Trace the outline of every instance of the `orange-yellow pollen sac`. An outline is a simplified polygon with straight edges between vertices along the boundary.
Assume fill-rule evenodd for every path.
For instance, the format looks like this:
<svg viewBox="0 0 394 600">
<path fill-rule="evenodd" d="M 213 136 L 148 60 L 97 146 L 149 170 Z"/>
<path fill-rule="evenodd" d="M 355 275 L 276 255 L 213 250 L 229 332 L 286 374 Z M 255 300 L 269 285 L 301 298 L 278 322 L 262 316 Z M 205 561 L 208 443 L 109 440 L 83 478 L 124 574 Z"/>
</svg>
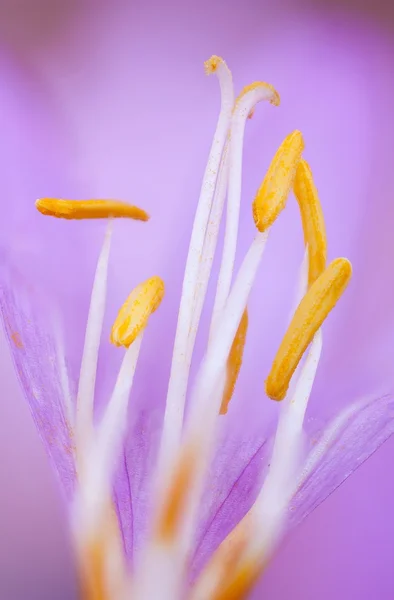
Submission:
<svg viewBox="0 0 394 600">
<path fill-rule="evenodd" d="M 294 182 L 294 192 L 298 202 L 300 210 L 304 235 L 305 244 L 308 248 L 308 257 L 309 263 L 308 278 L 309 286 L 313 283 L 325 269 L 327 257 L 327 242 L 324 217 L 317 190 L 313 180 L 312 172 L 308 163 L 303 158 L 298 165 Z"/>
<path fill-rule="evenodd" d="M 256 89 L 261 88 L 265 89 L 271 93 L 269 98 L 269 102 L 275 106 L 280 106 L 280 96 L 274 86 L 270 84 L 265 82 L 257 81 L 245 86 L 235 100 L 234 109 L 235 110 L 244 96 L 249 92 Z M 250 116 L 254 113 L 252 108 L 252 112 Z"/>
<path fill-rule="evenodd" d="M 264 232 L 271 226 L 285 206 L 288 196 L 293 184 L 297 167 L 300 161 L 304 146 L 303 136 L 300 131 L 296 130 L 287 136 L 278 149 L 271 163 L 264 179 L 257 193 L 253 203 L 253 217 L 257 228 L 260 232 Z"/>
<path fill-rule="evenodd" d="M 165 289 L 163 280 L 159 276 L 155 276 L 139 284 L 131 293 L 119 311 L 118 315 L 113 325 L 111 333 L 110 340 L 114 345 L 119 346 L 129 347 L 146 326 L 150 315 L 158 308 L 163 298 Z"/>
<path fill-rule="evenodd" d="M 44 215 L 72 220 L 91 219 L 104 219 L 112 217 L 117 218 L 130 218 L 136 220 L 145 221 L 149 220 L 149 215 L 142 209 L 124 202 L 113 200 L 91 199 L 93 200 L 68 200 L 52 198 L 43 198 L 37 200 L 35 205 L 39 212 Z"/>
<path fill-rule="evenodd" d="M 225 62 L 222 58 L 216 55 L 212 55 L 208 60 L 204 62 L 205 74 L 209 75 L 217 71 L 218 67 Z"/>
<path fill-rule="evenodd" d="M 303 354 L 310 343 L 314 335 L 340 298 L 347 286 L 351 277 L 352 271 L 351 263 L 345 258 L 338 258 L 332 261 L 329 265 L 310 287 L 300 303 L 284 336 L 272 365 L 271 370 L 266 381 L 266 393 L 271 399 L 282 400 L 285 396 L 292 376 Z"/>
<path fill-rule="evenodd" d="M 227 377 L 220 410 L 220 414 L 226 414 L 228 409 L 229 404 L 234 392 L 236 384 L 242 364 L 243 356 L 247 333 L 248 325 L 248 311 L 245 309 L 236 333 L 229 355 L 227 363 Z"/>
</svg>

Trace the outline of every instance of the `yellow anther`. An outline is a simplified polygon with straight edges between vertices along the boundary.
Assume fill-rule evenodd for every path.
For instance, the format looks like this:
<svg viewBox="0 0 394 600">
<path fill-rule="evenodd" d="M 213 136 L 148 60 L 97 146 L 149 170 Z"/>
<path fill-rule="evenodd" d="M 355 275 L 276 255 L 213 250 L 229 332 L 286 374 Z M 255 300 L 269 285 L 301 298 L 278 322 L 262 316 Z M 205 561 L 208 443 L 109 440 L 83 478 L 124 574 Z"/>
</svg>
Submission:
<svg viewBox="0 0 394 600">
<path fill-rule="evenodd" d="M 324 270 L 326 266 L 327 250 L 327 243 L 325 226 L 323 213 L 309 164 L 303 158 L 298 165 L 294 182 L 294 192 L 298 202 L 300 210 L 304 234 L 304 239 L 308 249 L 309 268 L 308 279 L 310 285 L 315 281 Z"/>
<path fill-rule="evenodd" d="M 40 213 L 50 216 L 67 219 L 97 219 L 113 217 L 118 218 L 129 218 L 137 220 L 146 221 L 149 219 L 149 215 L 143 210 L 135 206 L 122 202 L 114 200 L 67 200 L 52 198 L 44 198 L 36 200 L 36 207 Z"/>
<path fill-rule="evenodd" d="M 274 157 L 253 202 L 253 216 L 257 229 L 262 232 L 268 229 L 273 223 L 284 208 L 286 204 L 287 198 L 293 184 L 297 167 L 301 158 L 304 147 L 303 137 L 300 131 L 296 130 L 287 136 L 281 144 Z"/>
<path fill-rule="evenodd" d="M 244 87 L 236 99 L 234 109 L 235 110 L 244 96 L 249 92 L 255 89 L 260 88 L 264 88 L 272 93 L 269 101 L 272 105 L 276 106 L 280 106 L 280 96 L 276 89 L 271 84 L 264 82 L 258 81 Z M 253 108 L 251 113 L 253 115 Z"/>
<path fill-rule="evenodd" d="M 245 309 L 236 333 L 230 352 L 227 363 L 227 377 L 220 410 L 220 414 L 226 414 L 227 412 L 229 403 L 233 395 L 238 377 L 241 368 L 248 326 L 248 314 L 247 309 Z"/>
<path fill-rule="evenodd" d="M 140 284 L 133 290 L 120 310 L 112 328 L 110 340 L 115 346 L 124 346 L 128 348 L 146 326 L 150 315 L 158 308 L 163 298 L 165 289 L 164 283 L 160 277 L 154 276 Z"/>
<path fill-rule="evenodd" d="M 349 282 L 352 272 L 351 263 L 345 258 L 338 258 L 331 262 L 325 270 L 312 285 L 302 299 L 285 334 L 272 365 L 269 375 L 266 381 L 266 392 L 269 397 L 275 400 L 282 400 L 285 396 L 292 376 L 302 356 L 316 332 L 320 327 L 343 293 Z"/>
<path fill-rule="evenodd" d="M 214 55 L 204 62 L 205 74 L 209 75 L 215 72 L 218 68 L 220 64 L 224 64 L 225 62 L 221 57 Z"/>
</svg>

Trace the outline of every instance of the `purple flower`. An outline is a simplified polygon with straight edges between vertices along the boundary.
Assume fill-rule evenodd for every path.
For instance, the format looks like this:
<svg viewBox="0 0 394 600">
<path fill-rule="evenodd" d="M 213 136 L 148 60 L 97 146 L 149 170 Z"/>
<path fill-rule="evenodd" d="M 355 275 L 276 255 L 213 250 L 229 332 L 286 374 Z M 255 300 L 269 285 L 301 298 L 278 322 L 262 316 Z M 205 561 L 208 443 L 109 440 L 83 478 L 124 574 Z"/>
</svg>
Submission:
<svg viewBox="0 0 394 600">
<path fill-rule="evenodd" d="M 252 248 L 247 268 L 236 262 L 235 272 L 245 276 L 228 301 L 233 269 L 233 245 L 236 240 L 237 202 L 233 227 L 226 236 L 223 264 L 206 355 L 210 313 L 205 309 L 190 378 L 190 408 L 185 446 L 179 444 L 188 367 L 202 303 L 218 217 L 208 219 L 207 254 L 200 260 L 205 228 L 194 234 L 180 317 L 162 439 L 165 398 L 175 320 L 176 290 L 169 282 L 178 277 L 178 252 L 175 241 L 183 242 L 188 228 L 182 206 L 170 203 L 180 169 L 187 169 L 191 146 L 184 150 L 188 138 L 180 136 L 163 171 L 151 163 L 150 171 L 163 195 L 156 212 L 152 203 L 152 224 L 115 223 L 108 283 L 106 273 L 110 232 L 106 235 L 97 285 L 104 287 L 97 295 L 92 338 L 89 334 L 90 355 L 85 353 L 81 384 L 79 365 L 87 311 L 87 295 L 103 230 L 100 224 L 57 222 L 26 211 L 16 212 L 12 240 L 4 233 L 1 300 L 4 323 L 10 340 L 15 365 L 38 428 L 61 481 L 70 507 L 70 520 L 83 578 L 93 574 L 96 585 L 105 574 L 112 598 L 129 592 L 122 553 L 133 566 L 133 585 L 138 597 L 152 597 L 156 592 L 173 599 L 188 580 L 200 582 L 199 575 L 221 541 L 240 522 L 258 496 L 262 502 L 253 534 L 242 549 L 240 562 L 259 551 L 261 541 L 268 558 L 285 531 L 302 520 L 392 433 L 392 399 L 389 385 L 377 391 L 377 381 L 389 381 L 370 366 L 356 381 L 351 374 L 367 362 L 361 346 L 355 362 L 352 339 L 362 323 L 365 335 L 374 335 L 375 328 L 364 324 L 362 312 L 354 311 L 354 302 L 372 267 L 354 259 L 355 281 L 327 327 L 322 359 L 304 426 L 307 436 L 298 436 L 292 447 L 302 463 L 289 464 L 287 443 L 272 454 L 278 406 L 265 398 L 263 385 L 292 309 L 292 292 L 297 284 L 296 266 L 302 262 L 301 228 L 293 206 L 275 224 L 255 287 L 249 299 L 249 328 L 243 366 L 227 416 L 216 417 L 220 403 L 226 357 L 244 308 L 257 263 L 266 241 L 263 233 Z M 166 281 L 167 296 L 148 326 L 130 400 L 128 425 L 124 406 L 132 382 L 122 376 L 114 403 L 108 404 L 119 360 L 125 354 L 127 376 L 137 363 L 139 338 L 124 353 L 105 342 L 119 307 L 133 286 L 157 273 Z M 22 190 L 29 202 L 37 195 L 85 196 L 85 192 L 125 196 L 121 189 L 109 189 L 120 165 L 112 165 L 113 173 L 97 173 L 97 190 L 82 181 L 83 173 L 72 160 L 73 148 L 64 148 L 64 155 L 49 152 L 55 142 L 48 138 L 48 161 L 31 192 Z M 229 89 L 224 94 L 222 121 L 203 190 L 208 198 L 213 192 L 220 165 L 222 178 L 215 188 L 224 192 L 229 168 L 229 197 L 240 197 L 241 134 L 232 113 Z M 188 483 L 191 491 L 188 508 L 182 507 L 178 533 L 158 538 L 156 528 L 169 496 L 175 506 L 183 473 L 178 463 L 188 450 L 187 439 L 194 439 L 195 431 L 207 436 L 199 468 Z M 244 198 L 248 176 L 255 170 L 253 185 L 261 178 L 262 163 L 254 155 L 261 150 L 266 152 L 271 140 L 259 142 L 265 127 L 258 118 L 282 110 L 259 105 L 253 122 L 247 125 Z M 332 256 L 343 251 L 352 257 L 350 240 L 335 240 L 336 232 L 352 209 L 324 201 L 329 244 L 334 236 Z M 89 415 L 79 435 L 77 392 L 84 408 L 92 398 L 101 318 L 104 330 L 95 391 L 95 433 L 89 432 Z M 159 135 L 148 128 L 153 139 L 146 135 L 137 113 L 133 124 L 140 149 L 149 160 L 149 145 L 173 134 L 173 130 L 164 122 Z M 242 204 L 237 261 L 244 256 L 253 236 L 251 212 L 246 199 Z M 178 90 L 180 128 L 188 126 L 187 73 Z M 193 186 L 183 180 L 182 194 L 193 207 L 195 169 L 190 169 Z M 259 496 L 265 474 L 275 472 L 274 483 Z M 347 402 L 331 400 L 339 388 L 346 390 Z M 343 367 L 334 363 L 338 343 L 345 358 Z M 308 158 L 313 166 L 314 147 L 306 134 Z M 204 493 L 201 486 L 205 463 L 210 464 Z M 271 88 L 262 88 L 264 98 L 276 102 Z M 318 361 L 319 339 L 312 346 L 312 358 Z M 238 154 L 231 156 L 231 145 L 238 134 Z M 223 579 L 218 568 L 220 589 L 225 590 L 229 577 Z M 106 312 L 101 314 L 107 285 L 109 290 Z M 246 154 L 248 141 L 253 143 L 254 158 Z M 207 290 L 211 308 L 216 285 Z M 156 95 L 160 75 L 150 91 Z M 192 472 L 191 464 L 186 460 L 186 474 Z M 100 597 L 98 588 L 87 597 Z M 83 123 L 91 133 L 94 123 Z M 230 120 L 234 128 L 228 142 Z M 211 120 L 214 104 L 208 102 Z M 327 194 L 316 178 L 323 197 Z M 323 359 L 332 347 L 330 360 Z M 325 412 L 332 417 L 326 426 Z M 215 452 L 210 461 L 210 444 Z"/>
</svg>

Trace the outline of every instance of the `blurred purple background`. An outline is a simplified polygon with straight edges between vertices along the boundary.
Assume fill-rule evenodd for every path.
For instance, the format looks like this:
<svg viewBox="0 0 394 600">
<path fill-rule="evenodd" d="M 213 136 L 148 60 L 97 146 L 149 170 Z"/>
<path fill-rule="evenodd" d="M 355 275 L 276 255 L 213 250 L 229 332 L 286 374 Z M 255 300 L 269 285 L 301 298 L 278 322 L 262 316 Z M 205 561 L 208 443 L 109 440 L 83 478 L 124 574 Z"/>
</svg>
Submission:
<svg viewBox="0 0 394 600">
<path fill-rule="evenodd" d="M 377 279 L 353 290 L 353 300 L 383 316 L 393 300 L 384 284 L 394 255 L 391 227 L 380 233 L 381 220 L 392 224 L 392 204 L 394 61 L 394 8 L 391 1 L 326 0 L 195 2 L 176 0 L 170 3 L 119 0 L 114 2 L 9 0 L 0 2 L 0 116 L 4 178 L 1 201 L 3 239 L 17 253 L 30 252 L 30 239 L 13 237 L 35 225 L 25 208 L 41 193 L 44 180 L 65 195 L 72 192 L 129 197 L 155 213 L 164 230 L 156 230 L 149 260 L 159 270 L 164 241 L 172 227 L 183 253 L 193 213 L 185 205 L 185 191 L 196 195 L 217 108 L 217 89 L 203 78 L 201 63 L 213 53 L 222 54 L 233 69 L 237 89 L 252 79 L 263 78 L 276 85 L 282 95 L 283 113 L 264 115 L 267 143 L 262 143 L 264 160 L 271 155 L 282 134 L 299 126 L 308 137 L 312 155 L 315 148 L 325 198 L 350 198 L 330 240 L 351 257 L 355 241 L 365 249 L 356 256 Z M 342 600 L 349 598 L 391 600 L 394 596 L 393 554 L 394 550 L 394 478 L 391 470 L 394 443 L 392 439 L 289 537 L 268 572 L 255 598 Z M 0 404 L 0 598 L 6 600 L 70 600 L 76 597 L 74 570 L 68 541 L 66 515 L 55 480 L 18 387 L 3 337 L 0 346 L 0 370 L 3 400 Z M 352 373 L 354 393 L 370 392 L 381 381 L 386 384 L 392 369 L 392 354 L 379 354 L 372 342 L 379 338 L 384 349 L 393 346 L 385 339 L 393 330 L 379 318 L 369 337 L 343 341 L 349 352 L 335 363 L 335 347 L 325 365 L 333 379 L 341 368 Z M 375 376 L 361 372 L 362 361 L 373 361 L 377 351 Z M 181 263 L 175 267 L 173 300 L 178 293 L 182 269 Z M 371 238 L 375 254 L 384 256 L 379 268 L 369 262 Z M 378 215 L 368 210 L 378 199 L 387 212 Z M 321 167 L 325 157 L 336 168 L 334 173 Z M 41 134 L 47 141 L 48 155 L 40 148 Z M 169 364 L 164 364 L 158 377 L 165 377 Z M 246 184 L 248 193 L 253 190 L 257 180 Z M 255 135 L 262 123 L 257 113 Z M 67 173 L 59 184 L 62 164 Z M 357 344 L 358 361 L 351 360 Z M 338 390 L 338 397 L 346 396 L 347 390 Z M 261 160 L 247 155 L 252 164 Z"/>
</svg>

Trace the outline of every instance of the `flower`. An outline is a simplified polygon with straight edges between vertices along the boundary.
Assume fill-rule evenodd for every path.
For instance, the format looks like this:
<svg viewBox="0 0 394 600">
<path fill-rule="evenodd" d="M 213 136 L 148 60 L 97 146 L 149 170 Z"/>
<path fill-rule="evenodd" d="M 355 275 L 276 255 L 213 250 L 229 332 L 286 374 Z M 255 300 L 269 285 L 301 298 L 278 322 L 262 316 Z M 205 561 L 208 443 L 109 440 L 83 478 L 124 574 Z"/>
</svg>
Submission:
<svg viewBox="0 0 394 600">
<path fill-rule="evenodd" d="M 73 267 L 73 279 L 78 281 L 78 269 L 83 270 L 84 265 L 75 264 L 76 262 L 80 262 L 82 257 L 85 261 L 89 259 L 85 256 L 92 252 L 93 252 L 95 248 L 93 241 L 91 241 L 90 234 L 96 231 L 93 227 L 87 230 L 84 227 L 84 234 L 81 233 L 81 237 L 87 239 L 86 236 L 89 235 L 89 242 L 90 240 L 89 248 L 85 251 L 84 247 L 83 240 L 80 240 L 81 244 L 80 249 L 78 255 L 78 261 L 74 260 L 72 256 L 63 256 L 62 269 L 52 269 L 50 275 L 57 278 L 56 282 L 59 283 L 59 279 L 64 283 L 71 280 L 65 276 L 64 270 L 68 263 L 74 262 Z M 261 330 L 265 333 L 267 330 L 267 346 L 270 347 L 270 351 L 262 349 L 262 353 L 268 355 L 273 353 L 275 348 L 279 342 L 280 337 L 279 333 L 276 334 L 276 338 L 277 339 L 273 340 L 273 336 L 270 329 L 259 327 L 251 327 L 249 333 L 249 340 L 246 350 L 248 354 L 248 348 L 261 348 Z M 47 237 L 43 239 L 41 246 L 42 253 L 45 253 L 45 249 L 47 255 L 51 253 L 56 241 L 58 241 L 57 237 L 61 231 L 68 232 L 64 234 L 66 238 L 70 236 L 79 237 L 75 233 L 74 229 L 69 227 L 69 228 L 61 230 L 58 226 L 55 230 L 53 224 L 45 224 L 46 230 L 46 236 L 52 235 L 52 243 Z M 261 294 L 261 297 L 258 298 L 258 304 L 263 303 L 263 310 L 261 310 L 259 305 L 259 310 L 253 309 L 253 305 L 250 311 L 253 311 L 255 316 L 255 324 L 258 318 L 260 323 L 260 314 L 269 314 L 271 319 L 277 318 L 278 320 L 281 319 L 281 325 L 283 328 L 283 315 L 281 312 L 281 306 L 275 307 L 279 310 L 270 310 L 266 310 L 265 303 L 268 302 L 265 298 L 271 298 L 275 297 L 275 303 L 278 303 L 278 293 L 274 294 L 270 292 L 270 294 Z M 275 252 L 272 250 L 271 256 L 267 257 L 267 270 L 268 271 L 264 270 L 264 279 L 261 284 L 262 286 L 267 287 L 267 283 L 266 278 L 270 281 L 272 282 L 272 278 L 269 279 L 270 271 L 272 262 L 276 265 L 282 265 L 282 270 L 285 263 L 287 267 L 287 263 L 283 262 L 284 261 L 280 262 L 281 254 L 281 246 L 275 243 L 275 237 L 273 237 L 272 244 L 276 246 L 271 246 L 271 248 L 275 248 Z M 246 424 L 245 426 L 250 427 L 250 432 L 254 434 L 257 427 L 257 423 L 255 429 L 251 428 L 251 424 L 246 421 L 250 421 L 254 418 L 250 416 L 256 414 L 252 408 L 250 399 L 252 396 L 252 394 L 244 394 L 243 403 L 242 402 L 243 413 L 242 415 Z M 66 307 L 68 314 L 69 319 L 66 319 L 66 323 L 73 323 L 74 329 L 78 332 L 79 330 L 79 335 L 81 338 L 81 332 L 83 332 L 83 325 L 82 323 L 83 311 L 80 311 L 77 313 L 68 306 Z M 319 399 L 319 403 L 315 402 L 314 406 L 313 411 L 319 412 L 324 412 L 322 406 L 324 406 L 324 401 L 336 402 L 332 400 L 330 392 L 325 393 L 321 393 L 321 390 L 315 394 Z M 122 296 L 116 288 L 119 287 L 119 281 L 123 278 L 124 268 L 119 269 L 119 266 L 117 261 L 120 253 L 116 254 L 116 249 L 115 254 L 116 273 L 122 273 L 121 277 L 116 275 L 116 285 L 113 286 L 113 289 L 116 290 L 117 300 L 118 303 L 123 300 Z M 66 331 L 67 338 L 67 348 L 70 361 L 77 362 L 77 357 L 74 352 L 69 350 L 69 345 L 73 345 L 72 344 L 73 340 L 69 343 L 69 338 L 73 337 L 74 333 L 70 331 Z M 179 206 L 175 213 L 173 221 L 177 227 L 176 231 L 176 235 L 182 235 L 178 232 L 182 231 L 186 231 L 187 227 L 183 226 L 183 222 L 179 223 Z M 244 362 L 244 367 L 241 373 L 241 378 L 244 377 L 244 386 L 246 382 L 244 373 L 246 369 L 246 373 L 250 376 L 252 371 L 249 366 L 251 357 L 249 351 L 249 354 Z M 243 214 L 243 226 L 241 229 L 241 239 L 242 244 L 242 239 L 246 240 L 245 226 L 250 218 L 249 212 L 245 210 L 242 214 Z M 312 148 L 316 148 L 317 146 L 314 139 L 312 141 L 310 135 L 307 135 L 306 137 L 309 150 L 311 153 L 309 156 L 313 165 L 314 163 L 312 153 Z M 238 412 L 235 404 L 233 403 L 229 412 L 228 417 L 233 419 L 234 421 L 240 417 L 240 413 Z M 336 232 L 340 226 L 339 222 L 334 225 L 331 220 L 331 226 L 328 227 L 330 234 L 330 247 L 333 248 L 332 238 L 332 234 Z M 256 364 L 264 364 L 264 370 L 262 367 L 262 371 L 269 372 L 266 368 L 265 360 L 264 356 L 257 356 L 258 363 L 257 362 L 254 356 L 252 358 L 252 363 L 255 367 Z M 150 253 L 146 251 L 148 247 L 143 247 L 144 253 L 141 249 L 141 244 L 136 243 L 136 251 L 140 253 L 141 256 L 146 256 Z M 294 272 L 294 269 L 286 268 L 284 278 L 289 279 L 289 289 L 291 289 L 293 282 L 290 281 L 291 277 L 288 274 Z M 286 247 L 293 245 L 293 247 L 301 248 L 301 244 L 296 245 L 294 238 L 289 237 L 286 242 Z M 339 312 L 335 317 L 335 319 L 331 322 L 336 323 L 346 322 L 343 317 L 340 316 L 344 314 L 343 312 Z M 326 187 L 322 187 L 319 183 L 319 188 L 323 191 L 324 189 L 324 194 L 326 197 L 325 204 L 326 208 L 328 204 L 327 199 L 330 195 Z M 326 334 L 331 341 L 338 340 L 339 336 L 337 334 L 336 338 L 333 332 L 331 335 L 331 329 L 328 329 L 328 333 Z M 278 233 L 277 237 L 278 241 L 280 236 L 280 242 L 283 248 L 283 239 L 282 232 L 279 228 L 281 226 L 279 222 L 277 229 Z M 124 284 L 123 294 L 125 298 L 129 290 L 130 283 L 125 281 Z M 117 243 L 116 240 L 122 238 L 122 234 L 124 234 L 126 230 L 124 229 L 119 232 L 119 228 L 117 228 L 118 232 L 117 236 L 115 236 L 115 244 Z M 324 381 L 326 386 L 327 376 L 322 376 L 318 378 L 316 384 L 319 385 L 319 379 Z M 249 128 L 249 131 L 256 131 L 260 132 L 258 125 L 253 125 L 255 126 Z M 342 250 L 342 244 L 346 244 L 346 241 L 341 241 L 341 244 L 337 244 L 336 250 Z M 99 388 L 101 388 L 102 385 L 105 385 L 105 378 L 101 377 Z M 261 113 L 267 114 L 266 111 L 258 111 L 255 118 L 258 119 Z M 260 147 L 260 140 L 258 140 L 259 143 L 254 143 L 253 145 L 255 150 Z M 144 233 L 143 234 L 147 240 L 151 237 L 146 233 L 146 228 L 143 228 Z M 158 378 L 163 370 L 166 371 L 164 366 L 159 367 Z M 118 249 L 120 245 L 124 254 L 124 248 L 126 247 L 122 239 L 122 244 L 118 243 L 119 244 Z M 73 301 L 73 292 L 69 292 L 69 297 L 66 299 Z M 259 335 L 259 339 L 254 338 L 250 336 L 254 336 L 256 328 Z M 334 344 L 327 343 L 326 346 L 327 349 L 334 348 Z M 337 216 L 339 214 L 337 210 L 337 206 L 332 207 L 332 213 L 336 212 Z M 351 390 L 349 398 L 355 397 L 355 390 Z M 330 377 L 330 381 L 337 381 L 338 379 L 337 373 L 335 377 Z M 133 278 L 133 282 L 137 283 L 142 278 L 135 276 L 135 282 Z M 273 147 L 268 141 L 267 144 L 261 144 L 262 148 L 264 146 Z M 165 319 L 168 313 L 166 313 L 162 316 L 160 315 L 161 319 Z M 155 334 L 153 331 L 150 335 L 155 339 L 157 339 Z M 345 381 L 343 377 L 339 376 L 339 382 Z M 139 236 L 139 231 L 142 231 L 142 228 L 138 228 L 136 235 Z M 74 290 L 78 293 L 78 286 L 73 286 Z M 62 244 L 58 242 L 58 246 L 60 246 L 59 250 L 62 251 Z M 335 405 L 333 405 L 330 410 L 333 412 L 335 411 Z M 258 172 L 258 177 L 260 177 L 261 169 L 256 169 Z M 56 192 L 50 191 L 47 193 L 59 193 L 59 188 Z M 355 381 L 355 379 L 349 376 L 349 381 Z M 290 228 L 286 233 L 291 236 L 291 232 Z M 344 221 L 348 224 L 348 220 L 346 220 L 346 213 L 344 217 Z M 40 273 L 41 277 L 45 279 L 45 274 Z M 173 175 L 167 179 L 171 181 L 173 180 Z M 274 260 L 272 261 L 272 254 L 276 254 Z M 273 285 L 271 282 L 268 286 L 273 289 Z M 82 232 L 82 228 L 78 228 L 78 233 Z M 155 323 L 153 320 L 151 327 L 155 327 Z M 121 266 L 123 267 L 126 261 L 124 259 Z M 154 216 L 157 212 L 150 210 Z M 344 302 L 348 302 L 347 298 L 350 296 L 344 298 Z M 360 269 L 356 269 L 356 273 L 360 273 Z M 166 310 L 165 305 L 163 305 L 163 312 Z M 146 340 L 149 344 L 149 338 L 147 335 Z M 62 194 L 64 192 L 61 185 L 60 186 Z M 280 283 L 278 283 L 278 289 L 281 289 Z M 318 177 L 318 182 L 320 182 L 322 178 Z M 150 372 L 154 365 L 150 365 Z M 253 171 L 250 167 L 249 174 Z M 113 316 L 116 312 L 112 309 Z M 270 247 L 268 247 L 267 251 L 270 252 Z M 298 262 L 301 258 L 296 257 Z M 138 268 L 137 264 L 132 267 Z M 165 280 L 167 281 L 167 276 L 164 276 Z M 158 361 L 155 361 L 155 368 L 156 366 Z M 193 167 L 193 171 L 198 170 Z M 288 218 L 284 214 L 284 219 Z M 328 217 L 328 222 L 330 225 L 330 220 Z M 53 231 L 57 231 L 54 236 Z M 349 295 L 353 292 L 349 290 Z M 371 373 L 371 368 L 367 370 Z M 360 387 L 362 390 L 362 384 L 360 383 Z M 241 406 L 239 402 L 236 406 Z M 101 395 L 105 396 L 104 391 Z M 337 178 L 333 177 L 331 178 L 334 180 Z M 346 247 L 346 252 L 348 251 L 348 247 Z M 43 259 L 43 263 L 46 257 L 46 255 Z M 160 270 L 154 271 L 157 272 L 161 272 Z M 85 231 L 89 231 L 88 235 Z M 349 304 L 345 305 L 345 306 L 349 307 Z M 148 350 L 146 350 L 146 354 L 148 354 Z M 144 400 L 146 401 L 146 393 Z M 326 412 L 330 412 L 328 408 Z M 48 185 L 45 185 L 46 190 Z M 57 270 L 61 273 L 56 273 Z M 86 271 L 88 274 L 89 272 L 87 269 Z M 258 306 L 256 302 L 255 307 Z M 282 312 L 283 314 L 283 305 L 282 307 Z M 76 347 L 78 345 L 74 342 Z M 255 390 L 255 384 L 253 384 L 254 388 Z M 75 196 L 78 197 L 84 197 L 82 196 Z M 174 230 L 171 231 L 172 235 Z M 350 254 L 351 258 L 354 257 Z M 128 232 L 131 230 L 127 230 L 127 234 Z M 331 251 L 330 251 L 332 256 L 332 249 Z M 150 273 L 146 273 L 147 276 Z M 76 306 L 77 304 L 76 300 L 75 302 Z M 252 341 L 256 339 L 256 342 Z M 328 373 L 325 370 L 324 373 Z M 154 395 L 149 394 L 148 395 L 152 396 Z M 272 118 L 275 119 L 274 115 Z M 330 186 L 328 189 L 331 190 Z M 134 261 L 137 262 L 142 262 L 140 261 Z M 247 195 L 245 193 L 245 198 Z M 181 217 L 183 216 L 181 212 Z M 76 318 L 78 320 L 76 323 Z M 99 394 L 101 390 L 99 389 Z M 164 196 L 167 198 L 167 195 Z M 281 233 L 281 236 L 278 235 Z M 75 247 L 75 244 L 72 245 Z M 159 318 L 156 320 L 159 321 Z M 259 342 L 259 345 L 256 344 Z M 333 374 L 333 371 L 330 372 Z M 152 386 L 149 387 L 152 389 Z M 131 146 L 134 144 L 130 144 Z M 341 307 L 339 310 L 341 311 Z M 71 367 L 71 371 L 73 370 Z M 174 265 L 175 267 L 175 260 Z M 41 194 L 41 188 L 40 191 Z M 350 241 L 349 244 L 350 247 Z M 283 253 L 282 256 L 283 259 Z M 102 370 L 101 373 L 102 376 Z M 100 415 L 100 409 L 99 412 Z"/>
<path fill-rule="evenodd" d="M 221 109 L 201 189 L 186 264 L 169 384 L 156 466 L 138 465 L 152 442 L 149 413 L 146 424 L 138 419 L 130 438 L 134 475 L 139 472 L 139 488 L 151 492 L 144 511 L 149 523 L 139 558 L 133 541 L 139 524 L 135 517 L 128 460 L 127 407 L 145 328 L 164 297 L 163 279 L 152 276 L 133 290 L 113 323 L 110 340 L 115 345 L 126 349 L 113 392 L 97 424 L 93 416 L 98 359 L 105 311 L 113 217 L 127 217 L 144 221 L 149 218 L 144 210 L 113 200 L 60 200 L 47 197 L 36 202 L 37 209 L 45 215 L 70 220 L 110 218 L 94 277 L 76 400 L 72 394 L 60 321 L 32 285 L 26 285 L 15 270 L 5 269 L 1 302 L 3 319 L 13 353 L 15 365 L 38 428 L 70 502 L 70 520 L 80 572 L 82 598 L 150 598 L 154 597 L 226 600 L 245 598 L 264 570 L 291 519 L 300 519 L 344 478 L 343 469 L 352 469 L 391 434 L 391 395 L 357 401 L 342 411 L 306 452 L 304 445 L 304 420 L 322 349 L 321 325 L 346 289 L 352 270 L 348 259 L 338 258 L 326 266 L 327 247 L 324 220 L 311 170 L 302 156 L 305 142 L 299 130 L 287 136 L 280 146 L 255 197 L 252 210 L 257 232 L 234 279 L 240 207 L 244 129 L 258 102 L 266 101 L 278 107 L 280 97 L 272 85 L 258 82 L 246 87 L 234 102 L 232 75 L 223 59 L 214 55 L 205 64 L 207 74 L 217 74 L 221 89 Z M 242 445 L 249 453 L 236 476 L 227 467 L 232 452 L 222 445 L 218 422 L 227 412 L 241 368 L 249 321 L 246 307 L 271 229 L 284 208 L 292 186 L 300 206 L 306 250 L 300 274 L 296 307 L 266 380 L 266 395 L 277 401 L 284 400 L 273 441 L 266 434 L 253 442 L 250 455 L 250 433 L 241 433 Z M 227 211 L 223 251 L 206 350 L 190 398 L 190 411 L 184 427 L 185 407 L 192 356 L 216 248 L 226 195 Z M 38 307 L 45 315 L 49 328 L 35 311 Z M 215 446 L 220 472 L 213 463 Z M 199 511 L 201 498 L 208 510 Z M 302 356 L 309 346 L 308 356 L 302 365 Z M 135 561 L 131 575 L 127 562 Z M 257 462 L 253 476 L 248 471 Z M 227 486 L 224 498 L 217 501 Z"/>
</svg>

